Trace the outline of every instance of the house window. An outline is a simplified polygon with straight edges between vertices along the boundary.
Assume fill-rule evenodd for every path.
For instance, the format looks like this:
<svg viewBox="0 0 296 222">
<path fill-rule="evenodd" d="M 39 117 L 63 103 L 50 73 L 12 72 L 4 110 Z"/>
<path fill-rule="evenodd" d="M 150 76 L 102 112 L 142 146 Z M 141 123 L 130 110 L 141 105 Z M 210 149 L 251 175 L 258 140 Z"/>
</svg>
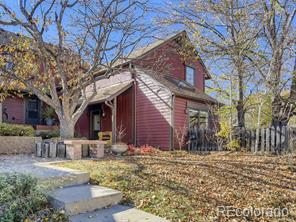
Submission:
<svg viewBox="0 0 296 222">
<path fill-rule="evenodd" d="M 208 122 L 209 116 L 207 111 L 197 110 L 193 109 L 189 109 L 189 125 L 190 129 L 194 128 L 201 129 L 207 129 L 208 127 Z"/>
<path fill-rule="evenodd" d="M 194 76 L 195 71 L 192 67 L 186 66 L 185 72 L 186 78 L 185 80 L 192 85 L 194 85 L 194 80 L 195 74 Z"/>
<path fill-rule="evenodd" d="M 36 125 L 40 123 L 40 101 L 39 99 L 35 97 L 31 97 L 26 100 L 26 124 Z"/>
</svg>

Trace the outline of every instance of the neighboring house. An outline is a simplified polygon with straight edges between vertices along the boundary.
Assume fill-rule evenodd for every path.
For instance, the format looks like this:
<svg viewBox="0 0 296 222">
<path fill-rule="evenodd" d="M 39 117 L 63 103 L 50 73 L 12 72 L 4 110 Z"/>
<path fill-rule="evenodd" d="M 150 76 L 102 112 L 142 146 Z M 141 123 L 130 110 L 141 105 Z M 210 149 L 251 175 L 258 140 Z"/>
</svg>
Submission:
<svg viewBox="0 0 296 222">
<path fill-rule="evenodd" d="M 126 60 L 117 63 L 118 71 L 108 79 L 97 80 L 96 85 L 98 94 L 94 97 L 76 125 L 77 134 L 92 139 L 97 139 L 99 132 L 112 131 L 114 140 L 119 127 L 126 129 L 123 141 L 130 144 L 143 145 L 147 144 L 166 149 L 171 149 L 177 146 L 176 137 L 176 132 L 188 127 L 203 128 L 216 128 L 216 119 L 211 111 L 211 106 L 218 104 L 216 100 L 205 93 L 205 81 L 211 78 L 202 61 L 192 48 L 185 30 L 165 40 L 158 41 L 146 47 L 133 52 Z M 36 97 L 26 97 L 22 98 L 9 98 L 3 102 L 3 106 L 9 117 L 9 122 L 36 125 L 43 123 L 40 116 L 42 104 Z M 91 91 L 91 86 L 87 90 Z"/>
</svg>

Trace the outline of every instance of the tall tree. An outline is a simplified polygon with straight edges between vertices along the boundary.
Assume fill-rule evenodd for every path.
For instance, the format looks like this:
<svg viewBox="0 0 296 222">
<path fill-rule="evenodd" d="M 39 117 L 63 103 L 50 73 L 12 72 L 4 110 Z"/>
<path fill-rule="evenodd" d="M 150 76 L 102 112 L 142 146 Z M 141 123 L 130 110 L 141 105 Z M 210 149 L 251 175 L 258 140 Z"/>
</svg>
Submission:
<svg viewBox="0 0 296 222">
<path fill-rule="evenodd" d="M 224 72 L 216 83 L 223 82 L 229 85 L 236 83 L 235 89 L 239 92 L 236 97 L 230 96 L 232 104 L 235 104 L 237 112 L 237 122 L 239 127 L 245 127 L 245 113 L 246 91 L 246 87 L 254 72 L 251 64 L 246 58 L 256 49 L 257 45 L 256 39 L 260 31 L 260 26 L 256 25 L 257 19 L 254 15 L 257 5 L 251 1 L 226 0 L 215 2 L 209 0 L 203 1 L 187 0 L 183 0 L 178 4 L 169 5 L 171 16 L 165 22 L 171 24 L 182 24 L 191 32 L 192 37 L 202 56 L 210 61 L 214 61 L 221 66 L 213 69 L 221 69 L 223 66 Z M 218 88 L 219 92 L 224 92 L 229 95 L 229 92 L 223 91 L 223 86 Z"/>
<path fill-rule="evenodd" d="M 91 100 L 97 94 L 96 79 L 107 78 L 114 72 L 114 64 L 130 52 L 149 30 L 144 24 L 142 19 L 147 10 L 146 1 L 108 0 L 91 1 L 87 0 L 31 0 L 18 0 L 18 8 L 11 8 L 4 1 L 0 1 L 0 24 L 5 27 L 18 27 L 28 35 L 11 36 L 10 42 L 1 48 L 0 63 L 2 89 L 18 89 L 25 90 L 35 95 L 54 109 L 58 117 L 60 125 L 60 136 L 65 137 L 73 137 L 75 124 Z"/>
<path fill-rule="evenodd" d="M 262 37 L 258 40 L 265 43 L 266 47 L 264 51 L 264 56 L 266 61 L 265 65 L 261 67 L 257 67 L 264 79 L 266 85 L 270 90 L 272 97 L 272 125 L 287 125 L 289 120 L 296 112 L 296 53 L 296 49 L 295 45 L 296 41 L 296 21 L 295 17 L 296 11 L 296 2 L 291 0 L 276 1 L 278 0 L 266 1 L 261 0 L 260 12 L 258 15 L 260 18 L 264 28 L 262 31 Z M 289 90 L 289 95 L 283 94 L 283 90 Z"/>
</svg>

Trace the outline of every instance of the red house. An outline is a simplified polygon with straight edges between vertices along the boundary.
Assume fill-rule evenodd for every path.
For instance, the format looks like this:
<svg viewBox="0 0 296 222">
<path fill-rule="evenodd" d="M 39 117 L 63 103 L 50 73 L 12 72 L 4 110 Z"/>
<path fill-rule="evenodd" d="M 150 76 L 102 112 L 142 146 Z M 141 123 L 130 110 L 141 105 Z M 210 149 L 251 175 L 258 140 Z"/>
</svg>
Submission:
<svg viewBox="0 0 296 222">
<path fill-rule="evenodd" d="M 77 135 L 97 140 L 99 132 L 111 131 L 115 140 L 116 132 L 119 127 L 125 129 L 124 141 L 130 144 L 143 145 L 148 144 L 168 150 L 177 147 L 176 136 L 177 132 L 190 127 L 205 128 L 215 128 L 215 119 L 211 112 L 211 106 L 219 102 L 205 93 L 205 81 L 211 78 L 204 64 L 190 43 L 187 34 L 183 31 L 165 40 L 158 41 L 146 47 L 133 52 L 126 60 L 117 63 L 118 71 L 108 79 L 101 79 L 96 81 L 97 94 L 76 124 Z M 10 98 L 4 101 L 3 106 L 4 111 L 9 114 L 8 121 L 12 123 L 30 124 L 35 125 L 41 124 L 40 111 L 42 104 L 36 97 L 25 97 L 24 99 L 16 98 Z"/>
</svg>

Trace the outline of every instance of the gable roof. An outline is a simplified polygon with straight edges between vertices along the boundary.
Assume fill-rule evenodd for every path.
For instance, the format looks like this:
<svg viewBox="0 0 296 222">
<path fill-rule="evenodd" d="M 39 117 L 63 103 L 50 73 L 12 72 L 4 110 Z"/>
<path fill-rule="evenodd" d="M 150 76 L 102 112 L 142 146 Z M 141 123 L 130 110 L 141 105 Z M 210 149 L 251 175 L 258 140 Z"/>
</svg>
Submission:
<svg viewBox="0 0 296 222">
<path fill-rule="evenodd" d="M 90 102 L 90 104 L 92 104 L 105 101 L 109 101 L 111 100 L 125 91 L 132 86 L 134 81 L 132 80 L 128 80 L 130 81 L 127 81 L 113 85 L 97 89 L 97 95 L 94 96 Z"/>
<path fill-rule="evenodd" d="M 167 75 L 160 75 L 156 73 L 151 70 L 142 68 L 140 67 L 136 67 L 136 71 L 137 70 L 146 74 L 150 76 L 154 79 L 168 88 L 174 95 L 185 98 L 189 99 L 196 100 L 203 102 L 206 102 L 212 104 L 220 104 L 220 102 L 202 91 L 193 86 L 189 85 L 185 82 L 183 80 L 179 80 Z"/>
<path fill-rule="evenodd" d="M 137 49 L 133 51 L 125 58 L 117 60 L 113 65 L 115 66 L 124 65 L 133 61 L 141 59 L 143 57 L 156 49 L 166 43 L 170 41 L 175 40 L 180 37 L 184 37 L 184 38 L 188 39 L 192 47 L 195 48 L 191 42 L 185 30 L 182 31 L 176 34 L 170 36 L 164 39 L 159 39 L 156 41 L 148 45 Z M 207 79 L 211 79 L 211 76 L 206 67 L 204 63 L 196 50 L 195 51 L 195 52 L 198 57 L 200 62 L 204 69 L 206 74 L 205 78 Z"/>
</svg>

